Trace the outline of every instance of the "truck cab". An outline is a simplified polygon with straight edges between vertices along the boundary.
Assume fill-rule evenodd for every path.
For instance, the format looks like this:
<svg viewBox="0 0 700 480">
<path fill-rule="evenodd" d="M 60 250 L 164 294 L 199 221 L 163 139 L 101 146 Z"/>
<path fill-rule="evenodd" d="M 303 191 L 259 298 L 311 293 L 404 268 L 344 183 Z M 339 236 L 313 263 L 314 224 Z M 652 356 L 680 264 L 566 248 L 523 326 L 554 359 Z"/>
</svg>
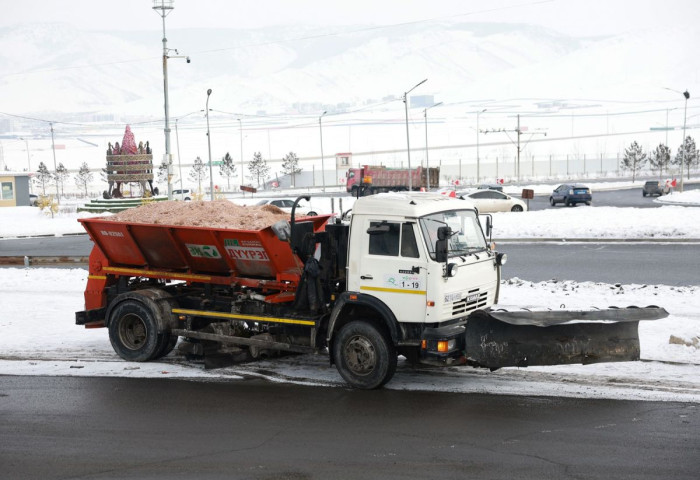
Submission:
<svg viewBox="0 0 700 480">
<path fill-rule="evenodd" d="M 475 208 L 468 202 L 439 195 L 407 192 L 374 195 L 360 199 L 354 204 L 349 236 L 347 270 L 347 289 L 335 304 L 329 327 L 329 346 L 343 353 L 334 360 L 347 363 L 348 348 L 335 346 L 346 324 L 364 322 L 376 329 L 402 354 L 414 362 L 447 365 L 460 361 L 463 348 L 462 340 L 467 317 L 474 311 L 487 309 L 497 302 L 501 259 L 488 245 Z M 341 374 L 351 383 L 356 384 L 363 373 L 362 367 L 337 365 Z M 379 347 L 358 341 L 354 346 L 358 358 L 372 358 Z M 356 334 L 355 339 L 363 338 L 362 334 Z"/>
</svg>

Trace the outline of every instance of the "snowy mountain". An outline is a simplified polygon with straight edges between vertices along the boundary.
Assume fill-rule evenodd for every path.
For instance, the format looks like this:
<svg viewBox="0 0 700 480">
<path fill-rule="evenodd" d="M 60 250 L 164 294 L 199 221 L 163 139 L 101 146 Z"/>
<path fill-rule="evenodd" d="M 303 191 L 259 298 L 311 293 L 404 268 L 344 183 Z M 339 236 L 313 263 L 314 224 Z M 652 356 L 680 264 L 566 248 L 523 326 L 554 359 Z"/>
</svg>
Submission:
<svg viewBox="0 0 700 480">
<path fill-rule="evenodd" d="M 662 98 L 661 86 L 686 84 L 689 78 L 697 82 L 697 71 L 682 46 L 700 44 L 696 30 L 640 32 L 617 37 L 580 39 L 528 25 L 428 22 L 411 25 L 374 29 L 355 26 L 343 28 L 293 27 L 252 30 L 169 30 L 168 47 L 191 57 L 191 63 L 173 58 L 168 63 L 171 112 L 180 113 L 202 109 L 208 87 L 213 89 L 219 109 L 252 113 L 261 110 L 276 112 L 303 110 L 303 104 L 331 106 L 340 105 L 358 106 L 390 96 L 399 97 L 424 77 L 430 79 L 419 91 L 448 103 L 472 102 L 478 99 L 539 98 L 605 98 L 633 100 L 643 95 Z M 21 114 L 47 112 L 86 112 L 162 116 L 162 32 L 79 31 L 65 24 L 44 24 L 0 29 L 0 103 L 5 111 Z"/>
</svg>

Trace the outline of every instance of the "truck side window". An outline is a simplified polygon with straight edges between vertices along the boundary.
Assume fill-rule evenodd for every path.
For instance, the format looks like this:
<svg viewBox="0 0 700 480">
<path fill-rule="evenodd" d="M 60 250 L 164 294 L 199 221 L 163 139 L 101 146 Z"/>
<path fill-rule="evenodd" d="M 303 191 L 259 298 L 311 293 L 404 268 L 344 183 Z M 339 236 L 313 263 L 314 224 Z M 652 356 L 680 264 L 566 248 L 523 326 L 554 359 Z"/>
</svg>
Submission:
<svg viewBox="0 0 700 480">
<path fill-rule="evenodd" d="M 399 256 L 399 251 L 400 229 L 398 223 L 388 223 L 389 231 L 385 233 L 370 235 L 369 242 L 369 255 Z M 379 226 L 382 222 L 370 222 L 370 228 Z"/>
<path fill-rule="evenodd" d="M 404 257 L 418 258 L 419 254 L 413 226 L 413 223 L 402 223 L 401 250 L 401 256 Z"/>
</svg>

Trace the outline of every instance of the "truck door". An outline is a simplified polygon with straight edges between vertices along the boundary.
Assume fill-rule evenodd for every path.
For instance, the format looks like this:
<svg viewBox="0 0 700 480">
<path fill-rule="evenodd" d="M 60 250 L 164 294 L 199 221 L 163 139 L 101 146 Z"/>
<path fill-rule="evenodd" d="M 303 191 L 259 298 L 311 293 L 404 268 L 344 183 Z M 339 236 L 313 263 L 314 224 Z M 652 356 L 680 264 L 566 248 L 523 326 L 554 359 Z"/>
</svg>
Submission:
<svg viewBox="0 0 700 480">
<path fill-rule="evenodd" d="M 367 218 L 363 230 L 362 254 L 359 267 L 359 292 L 377 297 L 391 308 L 399 322 L 425 322 L 427 278 L 426 268 L 427 260 L 424 253 L 418 247 L 418 228 L 416 222 L 407 221 L 405 222 L 378 220 Z"/>
</svg>

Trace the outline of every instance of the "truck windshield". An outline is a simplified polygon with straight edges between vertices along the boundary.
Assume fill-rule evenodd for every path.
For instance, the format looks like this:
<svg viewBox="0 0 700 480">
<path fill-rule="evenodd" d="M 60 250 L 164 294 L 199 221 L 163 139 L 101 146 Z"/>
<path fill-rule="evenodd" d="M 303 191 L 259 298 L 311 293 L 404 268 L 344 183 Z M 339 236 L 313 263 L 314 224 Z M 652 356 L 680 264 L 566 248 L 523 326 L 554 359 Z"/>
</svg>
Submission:
<svg viewBox="0 0 700 480">
<path fill-rule="evenodd" d="M 435 244 L 438 239 L 437 232 L 439 227 L 448 225 L 453 233 L 448 242 L 448 256 L 452 257 L 484 251 L 488 248 L 486 241 L 475 212 L 470 210 L 450 210 L 421 217 L 419 223 L 431 258 L 435 261 Z"/>
</svg>

